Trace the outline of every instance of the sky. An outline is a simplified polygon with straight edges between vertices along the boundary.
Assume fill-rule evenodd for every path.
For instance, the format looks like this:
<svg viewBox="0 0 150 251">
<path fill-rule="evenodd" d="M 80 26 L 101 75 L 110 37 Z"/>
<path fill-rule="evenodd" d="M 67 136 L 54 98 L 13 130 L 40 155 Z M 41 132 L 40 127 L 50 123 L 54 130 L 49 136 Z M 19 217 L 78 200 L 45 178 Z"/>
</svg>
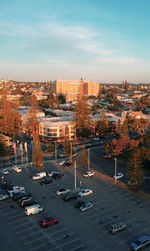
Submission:
<svg viewBox="0 0 150 251">
<path fill-rule="evenodd" d="M 59 78 L 66 79 L 78 80 L 82 78 L 87 79 L 93 82 L 120 83 L 125 80 L 135 83 L 143 82 L 150 83 L 150 17 L 149 13 L 150 7 L 150 0 L 144 0 L 66 0 L 28 0 L 24 1 L 16 0 L 0 0 L 0 79 L 23 81 L 46 81 L 55 80 Z"/>
</svg>

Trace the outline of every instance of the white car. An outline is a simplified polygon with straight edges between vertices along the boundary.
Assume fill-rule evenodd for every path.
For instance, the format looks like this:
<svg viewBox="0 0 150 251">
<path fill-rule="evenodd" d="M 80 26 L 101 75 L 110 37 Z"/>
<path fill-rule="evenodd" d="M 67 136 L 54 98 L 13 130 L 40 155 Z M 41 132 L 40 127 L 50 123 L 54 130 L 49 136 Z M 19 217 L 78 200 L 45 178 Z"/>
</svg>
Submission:
<svg viewBox="0 0 150 251">
<path fill-rule="evenodd" d="M 77 194 L 81 197 L 89 195 L 93 193 L 93 190 L 91 189 L 84 189 Z"/>
<path fill-rule="evenodd" d="M 83 212 L 91 208 L 93 207 L 91 206 L 93 206 L 91 202 L 85 202 L 80 208 L 81 211 Z"/>
<path fill-rule="evenodd" d="M 58 195 L 60 195 L 65 194 L 70 192 L 70 190 L 65 188 L 63 188 L 59 189 L 56 193 Z"/>
<path fill-rule="evenodd" d="M 90 177 L 95 175 L 95 172 L 93 171 L 88 171 L 84 173 L 83 176 L 86 177 Z"/>
<path fill-rule="evenodd" d="M 0 201 L 8 199 L 10 197 L 6 194 L 0 194 Z"/>
<path fill-rule="evenodd" d="M 7 191 L 10 197 L 13 197 L 13 193 L 15 193 L 25 191 L 25 188 L 22 186 L 15 186 L 11 188 L 12 189 Z"/>
<path fill-rule="evenodd" d="M 60 173 L 59 171 L 50 171 L 49 173 L 48 171 L 48 176 L 51 177 L 53 177 L 56 173 L 56 175 Z"/>
<path fill-rule="evenodd" d="M 7 175 L 9 173 L 7 168 L 3 168 L 5 169 L 0 169 L 0 172 L 5 175 Z"/>
<path fill-rule="evenodd" d="M 18 172 L 16 173 L 22 172 L 22 168 L 19 166 L 15 166 L 12 168 L 15 172 Z"/>
<path fill-rule="evenodd" d="M 116 178 L 114 179 L 119 179 L 123 177 L 125 175 L 122 173 L 118 173 L 112 177 Z"/>
<path fill-rule="evenodd" d="M 62 166 L 64 165 L 66 161 L 63 161 L 59 162 L 59 165 Z"/>
</svg>

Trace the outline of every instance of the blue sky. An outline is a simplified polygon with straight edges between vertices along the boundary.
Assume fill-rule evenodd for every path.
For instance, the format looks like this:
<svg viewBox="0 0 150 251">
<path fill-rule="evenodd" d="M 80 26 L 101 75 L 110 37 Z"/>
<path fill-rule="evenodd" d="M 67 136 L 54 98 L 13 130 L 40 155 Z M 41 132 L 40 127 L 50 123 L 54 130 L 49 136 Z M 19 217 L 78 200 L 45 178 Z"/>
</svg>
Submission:
<svg viewBox="0 0 150 251">
<path fill-rule="evenodd" d="M 131 82 L 137 83 L 140 82 L 150 82 L 150 17 L 149 13 L 150 7 L 150 0 L 76 0 L 28 0 L 24 1 L 16 0 L 0 0 L 0 78 L 17 80 L 22 81 L 45 81 L 54 80 L 60 77 L 63 79 L 80 79 L 81 77 L 92 81 L 105 82 L 121 82 L 126 79 Z"/>
</svg>

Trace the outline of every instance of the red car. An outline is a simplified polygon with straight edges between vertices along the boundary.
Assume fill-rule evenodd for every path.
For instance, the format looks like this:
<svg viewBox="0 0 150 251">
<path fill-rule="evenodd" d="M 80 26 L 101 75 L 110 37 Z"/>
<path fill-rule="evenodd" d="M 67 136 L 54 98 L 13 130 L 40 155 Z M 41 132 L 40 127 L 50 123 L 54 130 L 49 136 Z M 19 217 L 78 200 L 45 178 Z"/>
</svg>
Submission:
<svg viewBox="0 0 150 251">
<path fill-rule="evenodd" d="M 112 158 L 112 154 L 111 153 L 107 153 L 102 156 L 105 158 L 109 158 L 107 159 Z"/>
<path fill-rule="evenodd" d="M 60 221 L 55 217 L 47 217 L 45 218 L 40 221 L 40 225 L 41 227 L 45 227 L 53 225 L 58 223 Z"/>
</svg>

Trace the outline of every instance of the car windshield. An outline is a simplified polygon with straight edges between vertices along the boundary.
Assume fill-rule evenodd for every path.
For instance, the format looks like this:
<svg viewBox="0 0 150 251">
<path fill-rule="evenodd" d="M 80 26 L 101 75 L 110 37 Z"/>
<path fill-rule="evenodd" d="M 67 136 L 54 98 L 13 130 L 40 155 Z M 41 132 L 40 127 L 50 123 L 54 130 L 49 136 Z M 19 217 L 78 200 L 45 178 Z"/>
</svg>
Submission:
<svg viewBox="0 0 150 251">
<path fill-rule="evenodd" d="M 138 246 L 141 245 L 141 242 L 138 240 L 135 241 L 135 242 Z"/>
</svg>

